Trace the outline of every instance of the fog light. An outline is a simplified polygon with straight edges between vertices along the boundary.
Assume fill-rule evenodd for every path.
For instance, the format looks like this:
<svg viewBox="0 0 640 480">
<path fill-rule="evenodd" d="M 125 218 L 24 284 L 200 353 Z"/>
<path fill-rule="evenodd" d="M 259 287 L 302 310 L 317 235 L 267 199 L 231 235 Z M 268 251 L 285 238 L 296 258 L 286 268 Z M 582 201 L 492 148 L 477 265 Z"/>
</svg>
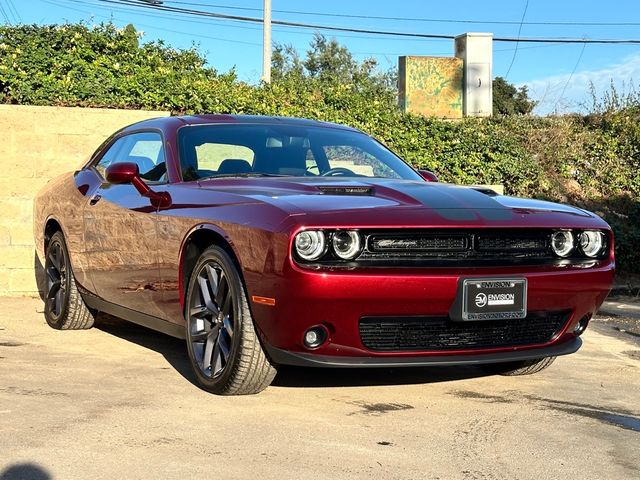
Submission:
<svg viewBox="0 0 640 480">
<path fill-rule="evenodd" d="M 588 314 L 583 317 L 579 321 L 574 328 L 573 333 L 574 335 L 578 336 L 582 334 L 586 329 L 591 318 L 591 314 Z"/>
<path fill-rule="evenodd" d="M 316 326 L 309 329 L 305 332 L 304 339 L 304 343 L 307 348 L 316 348 L 323 344 L 327 337 L 327 331 L 325 327 L 321 326 Z"/>
</svg>

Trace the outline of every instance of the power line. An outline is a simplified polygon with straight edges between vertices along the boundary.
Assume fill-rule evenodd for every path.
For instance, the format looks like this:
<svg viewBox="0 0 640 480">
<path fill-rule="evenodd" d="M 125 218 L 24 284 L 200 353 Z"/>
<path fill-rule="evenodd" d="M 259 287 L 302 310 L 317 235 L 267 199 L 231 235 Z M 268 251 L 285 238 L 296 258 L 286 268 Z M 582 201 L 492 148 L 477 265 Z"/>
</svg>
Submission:
<svg viewBox="0 0 640 480">
<path fill-rule="evenodd" d="M 584 43 L 581 50 L 575 65 L 565 84 L 559 97 L 554 106 L 554 110 L 556 110 L 560 102 L 564 96 L 566 90 L 571 81 L 573 76 L 576 71 L 584 53 L 587 44 Z"/>
<path fill-rule="evenodd" d="M 456 36 L 441 34 L 429 34 L 393 31 L 387 31 L 323 25 L 279 20 L 272 20 L 272 24 L 285 26 L 310 28 L 320 30 L 386 35 L 390 36 L 452 40 Z M 159 10 L 184 14 L 215 18 L 242 21 L 256 23 L 262 23 L 262 18 L 228 14 L 177 7 L 173 7 L 161 4 L 148 4 L 130 0 L 97 0 L 104 3 L 134 6 L 141 8 Z M 495 42 L 551 43 L 575 43 L 614 44 L 640 44 L 640 39 L 583 39 L 567 37 L 545 38 L 528 38 L 494 37 Z"/>
<path fill-rule="evenodd" d="M 256 46 L 261 46 L 261 43 L 228 39 L 193 33 L 192 31 L 172 30 L 144 23 L 135 22 L 136 26 L 146 27 L 157 30 L 200 38 L 223 41 L 233 43 L 238 43 Z M 70 10 L 106 19 L 111 19 L 123 22 L 128 21 L 121 18 L 117 18 L 110 15 L 103 15 L 86 10 L 69 6 L 63 3 L 71 1 L 77 3 L 89 6 L 94 5 L 87 1 L 79 0 L 40 0 L 38 1 Z M 405 55 L 409 53 L 407 51 L 399 52 L 364 52 L 354 51 L 353 55 L 370 55 L 372 56 Z M 518 50 L 546 48 L 560 46 L 560 44 L 547 43 L 549 44 L 535 45 L 524 47 L 520 47 Z M 233 25 L 229 28 L 243 28 L 258 31 L 262 29 L 258 27 L 239 25 Z M 203 21 L 176 19 L 188 23 L 210 24 L 213 20 Z M 504 48 L 500 49 L 494 49 L 494 53 L 505 52 L 512 52 L 515 48 Z M 452 52 L 428 52 L 429 55 L 450 55 Z M 146 14 L 149 16 L 159 18 L 168 18 L 163 15 Z M 123 8 L 122 12 L 130 12 L 129 9 Z M 107 9 L 111 7 L 97 7 Z M 289 32 L 292 33 L 304 33 L 302 32 Z"/>
<path fill-rule="evenodd" d="M 527 25 L 564 26 L 639 26 L 640 22 L 576 22 L 554 21 L 534 21 L 522 22 L 516 21 L 453 19 L 429 18 L 415 18 L 407 17 L 346 14 L 322 12 L 313 12 L 293 10 L 278 10 L 274 9 L 273 12 L 299 15 L 343 18 L 362 19 L 387 20 L 438 23 L 473 24 L 502 25 L 518 25 L 522 24 Z M 241 11 L 253 11 L 260 12 L 261 8 L 249 7 L 241 7 L 229 5 L 206 3 L 199 3 L 175 0 L 164 0 L 164 3 L 193 6 L 218 8 Z"/>
<path fill-rule="evenodd" d="M 227 14 L 222 13 L 167 6 L 160 4 L 159 5 L 151 4 L 139 3 L 133 0 L 96 0 L 105 3 L 134 6 L 141 8 L 153 9 L 200 16 L 242 21 L 256 23 L 262 23 L 262 18 Z M 379 31 L 367 29 L 359 29 L 346 27 L 328 26 L 278 20 L 272 20 L 272 23 L 284 26 L 311 28 L 318 30 L 326 30 L 359 33 L 389 35 L 394 36 L 402 36 L 424 38 L 432 38 L 452 40 L 455 36 L 451 35 L 431 34 L 417 34 L 398 32 Z"/>
<path fill-rule="evenodd" d="M 130 9 L 126 7 L 113 7 L 96 5 L 88 1 L 78 0 L 38 0 L 40 1 L 81 13 L 107 19 L 113 18 L 119 21 L 128 22 L 128 20 L 113 17 L 113 15 L 101 15 L 93 12 L 72 7 L 62 2 L 70 2 L 80 5 L 84 5 L 108 11 L 116 10 L 125 13 L 132 13 L 152 18 L 169 19 L 190 24 L 200 24 L 209 26 L 213 23 L 217 25 L 223 25 L 229 28 L 237 28 L 257 31 L 261 31 L 261 27 L 249 25 L 229 25 L 222 20 L 218 20 L 212 19 L 199 21 L 194 19 L 173 18 L 164 14 L 144 13 L 136 13 L 134 9 Z M 136 22 L 137 25 L 148 27 L 160 30 L 166 30 L 156 25 L 152 25 Z M 217 39 L 216 37 L 212 37 L 193 34 L 205 38 Z M 175 32 L 176 33 L 191 34 L 191 32 Z M 232 40 L 226 39 L 220 39 L 220 40 L 232 42 Z M 174 32 L 172 29 L 167 31 Z M 255 45 L 261 45 L 256 42 Z"/>
<path fill-rule="evenodd" d="M 5 23 L 9 25 L 13 25 L 12 24 L 9 17 L 8 17 L 6 12 L 1 2 L 0 5 L 0 12 L 4 18 L 5 19 Z"/>
<path fill-rule="evenodd" d="M 232 40 L 224 38 L 216 37 L 189 32 L 187 32 L 163 28 L 153 25 L 141 23 L 137 23 L 139 26 L 151 28 L 172 33 L 187 35 L 194 37 L 218 41 L 241 44 L 256 46 L 261 46 L 261 43 L 238 40 Z M 58 3 L 54 0 L 40 0 L 41 2 L 56 6 L 60 6 L 77 12 L 95 15 L 102 18 L 111 18 L 122 21 L 121 19 L 114 18 L 116 17 L 97 14 L 93 14 L 84 10 L 79 9 Z"/>
<path fill-rule="evenodd" d="M 13 2 L 13 0 L 6 0 L 7 2 L 8 7 L 11 12 L 13 17 L 17 23 L 22 23 L 22 19 L 18 11 Z"/>
<path fill-rule="evenodd" d="M 170 12 L 149 12 L 135 13 L 140 12 L 139 8 L 127 6 L 115 6 L 101 5 L 93 3 L 89 0 L 57 0 L 63 2 L 69 2 L 101 9 L 108 11 L 115 10 L 149 17 L 167 19 L 188 23 L 201 24 L 210 26 L 212 23 L 226 26 L 224 27 L 258 31 L 262 32 L 262 28 L 256 24 L 247 25 L 247 22 L 236 20 L 232 20 L 209 18 L 206 20 L 199 20 L 191 18 L 180 18 L 180 16 L 172 16 Z M 420 42 L 421 45 L 427 42 L 440 42 L 444 40 L 440 39 L 430 39 L 394 37 L 390 38 L 383 35 L 369 34 L 360 34 L 334 33 L 334 36 L 341 38 L 363 38 L 385 40 L 385 41 Z M 289 27 L 278 27 L 272 28 L 273 31 L 306 36 L 310 35 L 307 28 L 301 27 Z M 92 12 L 85 11 L 84 13 L 91 14 Z M 64 6 L 64 8 L 72 9 L 70 7 Z M 93 0 L 98 2 L 101 0 Z"/>
<path fill-rule="evenodd" d="M 514 53 L 509 66 L 505 75 L 505 81 L 508 77 L 514 62 L 517 55 L 519 45 L 519 41 L 517 41 L 515 47 Z M 520 38 L 523 24 L 528 8 L 529 0 L 526 0 L 525 7 L 521 19 L 520 25 L 519 25 L 517 37 Z"/>
<path fill-rule="evenodd" d="M 370 52 L 354 51 L 350 53 L 352 53 L 355 55 L 391 55 L 395 56 L 410 55 L 412 54 L 406 51 L 400 52 Z M 542 45 L 536 45 L 525 47 L 520 47 L 519 50 L 537 49 L 542 48 L 547 48 L 557 46 L 561 46 L 561 44 L 544 44 Z M 451 51 L 442 51 L 438 52 L 429 52 L 429 55 L 440 56 L 451 55 Z M 493 53 L 512 52 L 516 49 L 512 48 L 503 48 L 501 49 L 494 49 Z"/>
</svg>

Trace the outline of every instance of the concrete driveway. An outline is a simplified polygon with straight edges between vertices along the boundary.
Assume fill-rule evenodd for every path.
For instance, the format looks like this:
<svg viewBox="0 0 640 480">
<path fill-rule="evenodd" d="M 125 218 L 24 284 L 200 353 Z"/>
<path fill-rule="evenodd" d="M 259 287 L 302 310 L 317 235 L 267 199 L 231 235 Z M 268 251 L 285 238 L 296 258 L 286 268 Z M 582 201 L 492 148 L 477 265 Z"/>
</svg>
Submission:
<svg viewBox="0 0 640 480">
<path fill-rule="evenodd" d="M 0 473 L 0 479 L 111 479 L 115 478 L 336 479 L 344 478 L 419 479 L 620 479 L 640 477 L 640 358 L 638 346 L 590 329 L 584 336 L 585 344 L 578 354 L 562 358 L 540 375 L 517 378 L 486 376 L 473 367 L 374 371 L 282 370 L 273 386 L 260 395 L 247 397 L 216 397 L 194 387 L 183 342 L 126 323 L 109 321 L 87 332 L 55 332 L 44 323 L 39 299 L 0 299 Z"/>
</svg>

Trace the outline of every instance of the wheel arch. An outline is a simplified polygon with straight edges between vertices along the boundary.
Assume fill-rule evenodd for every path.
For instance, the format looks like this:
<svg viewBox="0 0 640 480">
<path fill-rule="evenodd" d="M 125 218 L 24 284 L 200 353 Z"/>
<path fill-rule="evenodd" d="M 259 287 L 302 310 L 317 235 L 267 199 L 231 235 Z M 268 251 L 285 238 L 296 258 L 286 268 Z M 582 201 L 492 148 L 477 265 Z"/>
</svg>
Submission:
<svg viewBox="0 0 640 480">
<path fill-rule="evenodd" d="M 42 246 L 43 252 L 46 252 L 49 242 L 52 236 L 58 231 L 62 232 L 63 236 L 67 237 L 66 236 L 63 228 L 61 222 L 56 218 L 52 216 L 47 218 L 44 226 L 43 237 L 43 242 Z"/>
<path fill-rule="evenodd" d="M 224 249 L 238 266 L 240 275 L 242 276 L 241 262 L 233 246 L 233 242 L 226 233 L 226 232 L 216 225 L 203 223 L 192 228 L 187 234 L 183 240 L 180 247 L 179 264 L 179 279 L 180 299 L 181 309 L 184 309 L 184 305 L 189 276 L 190 276 L 202 252 L 211 245 L 217 245 Z"/>
</svg>

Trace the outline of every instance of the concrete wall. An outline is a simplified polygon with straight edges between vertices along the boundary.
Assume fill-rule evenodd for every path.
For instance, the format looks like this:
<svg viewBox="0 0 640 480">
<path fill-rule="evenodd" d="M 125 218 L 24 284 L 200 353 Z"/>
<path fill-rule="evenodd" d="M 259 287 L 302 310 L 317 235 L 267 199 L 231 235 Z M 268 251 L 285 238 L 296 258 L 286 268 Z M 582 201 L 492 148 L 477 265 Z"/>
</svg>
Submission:
<svg viewBox="0 0 640 480">
<path fill-rule="evenodd" d="M 37 290 L 34 272 L 34 253 L 32 219 L 32 201 L 35 194 L 50 179 L 60 174 L 78 168 L 108 136 L 118 129 L 132 123 L 149 118 L 167 116 L 168 112 L 51 107 L 39 107 L 0 105 L 0 190 L 0 295 L 15 296 L 37 294 Z"/>
</svg>

